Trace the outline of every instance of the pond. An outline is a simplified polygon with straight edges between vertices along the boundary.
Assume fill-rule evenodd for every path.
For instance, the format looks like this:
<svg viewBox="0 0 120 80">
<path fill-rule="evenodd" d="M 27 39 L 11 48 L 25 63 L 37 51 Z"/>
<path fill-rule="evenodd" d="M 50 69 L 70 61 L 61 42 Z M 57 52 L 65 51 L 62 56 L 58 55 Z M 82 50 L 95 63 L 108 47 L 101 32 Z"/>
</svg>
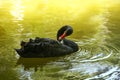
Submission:
<svg viewBox="0 0 120 80">
<path fill-rule="evenodd" d="M 0 0 L 0 80 L 119 80 L 120 78 L 120 23 L 120 0 L 84 0 L 35 0 Z M 69 55 L 59 57 L 41 58 L 23 58 L 18 55 L 14 49 L 16 48 L 20 48 L 20 43 L 23 39 L 23 41 L 27 41 L 31 38 L 33 39 L 37 37 L 56 39 L 57 30 L 64 25 L 71 25 L 74 31 L 72 35 L 66 38 L 76 42 L 79 46 L 79 51 L 76 52 Z"/>
</svg>

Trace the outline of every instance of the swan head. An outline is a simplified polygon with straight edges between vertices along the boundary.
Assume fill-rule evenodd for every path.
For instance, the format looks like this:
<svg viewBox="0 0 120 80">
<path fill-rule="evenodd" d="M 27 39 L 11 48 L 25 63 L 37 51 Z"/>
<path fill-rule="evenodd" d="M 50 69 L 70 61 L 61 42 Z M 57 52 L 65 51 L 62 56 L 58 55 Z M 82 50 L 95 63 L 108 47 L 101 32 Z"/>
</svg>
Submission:
<svg viewBox="0 0 120 80">
<path fill-rule="evenodd" d="M 67 25 L 64 25 L 66 26 L 63 26 L 58 30 L 57 35 L 57 39 L 58 41 L 62 41 L 65 37 L 71 35 L 73 32 L 73 30 L 71 26 Z"/>
</svg>

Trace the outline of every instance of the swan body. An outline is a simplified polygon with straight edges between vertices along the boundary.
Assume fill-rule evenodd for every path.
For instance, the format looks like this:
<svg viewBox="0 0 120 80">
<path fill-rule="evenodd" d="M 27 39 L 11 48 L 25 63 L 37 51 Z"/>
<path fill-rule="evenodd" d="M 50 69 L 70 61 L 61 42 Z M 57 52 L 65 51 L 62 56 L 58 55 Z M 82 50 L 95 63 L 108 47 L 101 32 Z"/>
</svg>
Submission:
<svg viewBox="0 0 120 80">
<path fill-rule="evenodd" d="M 37 37 L 34 39 L 29 39 L 29 41 L 27 42 L 22 41 L 21 44 L 21 48 L 19 49 L 15 49 L 17 52 L 21 57 L 30 58 L 40 58 L 51 57 L 55 57 L 62 56 L 73 53 L 74 52 L 78 51 L 78 45 L 74 42 L 70 40 L 65 39 L 65 37 L 71 34 L 72 34 L 73 30 L 71 26 L 66 25 L 64 26 L 58 30 L 57 36 L 57 40 L 55 40 L 47 38 L 41 38 Z M 62 41 L 63 43 L 60 42 Z"/>
</svg>

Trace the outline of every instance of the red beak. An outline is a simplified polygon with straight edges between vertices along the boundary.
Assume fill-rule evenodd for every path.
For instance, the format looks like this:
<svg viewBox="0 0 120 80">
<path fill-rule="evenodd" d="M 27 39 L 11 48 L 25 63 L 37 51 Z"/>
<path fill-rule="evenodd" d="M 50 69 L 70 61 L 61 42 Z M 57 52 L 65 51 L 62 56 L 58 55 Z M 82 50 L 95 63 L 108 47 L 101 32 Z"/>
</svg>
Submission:
<svg viewBox="0 0 120 80">
<path fill-rule="evenodd" d="M 64 32 L 59 38 L 59 40 L 61 40 L 65 38 L 66 34 L 66 32 Z"/>
</svg>

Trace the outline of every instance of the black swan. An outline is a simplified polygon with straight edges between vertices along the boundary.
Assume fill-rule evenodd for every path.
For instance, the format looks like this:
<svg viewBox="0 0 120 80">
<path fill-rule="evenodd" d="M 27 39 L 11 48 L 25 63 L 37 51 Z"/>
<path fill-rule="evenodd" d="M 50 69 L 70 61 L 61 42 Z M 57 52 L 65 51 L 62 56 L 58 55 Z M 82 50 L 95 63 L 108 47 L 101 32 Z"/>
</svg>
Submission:
<svg viewBox="0 0 120 80">
<path fill-rule="evenodd" d="M 34 39 L 29 39 L 29 41 L 27 42 L 22 41 L 21 44 L 21 48 L 19 49 L 15 49 L 20 56 L 26 58 L 39 58 L 52 57 L 56 57 L 65 55 L 70 54 L 74 52 L 78 51 L 78 46 L 75 42 L 65 39 L 66 36 L 68 36 L 73 33 L 73 30 L 71 26 L 67 25 L 64 26 L 58 30 L 57 36 L 57 40 L 55 40 L 47 38 L 41 38 L 37 37 L 33 40 Z"/>
</svg>

